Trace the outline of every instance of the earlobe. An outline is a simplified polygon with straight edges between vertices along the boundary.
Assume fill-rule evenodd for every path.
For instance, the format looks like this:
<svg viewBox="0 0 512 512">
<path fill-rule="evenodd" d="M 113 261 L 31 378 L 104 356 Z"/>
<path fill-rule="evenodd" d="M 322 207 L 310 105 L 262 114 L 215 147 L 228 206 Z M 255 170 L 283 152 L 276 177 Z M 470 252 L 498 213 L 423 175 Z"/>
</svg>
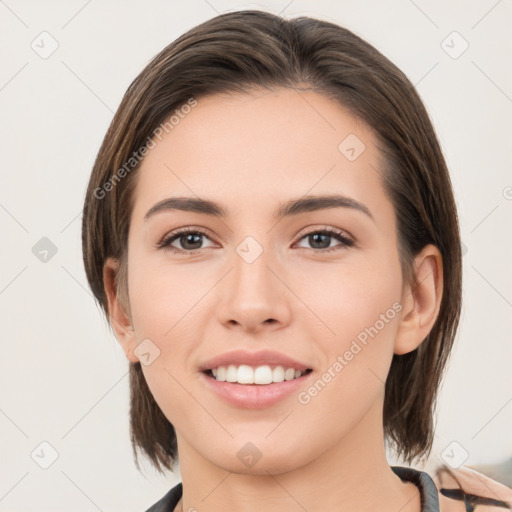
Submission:
<svg viewBox="0 0 512 512">
<path fill-rule="evenodd" d="M 435 323 L 439 312 L 443 293 L 443 272 L 442 257 L 438 248 L 429 243 L 415 258 L 414 267 L 417 283 L 415 287 L 407 286 L 402 297 L 403 310 L 394 344 L 394 353 L 400 355 L 413 351 L 425 340 Z"/>
<path fill-rule="evenodd" d="M 132 362 L 139 362 L 139 360 L 134 354 L 134 350 L 136 346 L 136 340 L 135 333 L 129 313 L 124 309 L 128 309 L 120 300 L 116 284 L 116 275 L 119 265 L 119 260 L 112 258 L 107 258 L 103 267 L 103 280 L 108 306 L 109 321 L 116 337 L 127 357 Z"/>
</svg>

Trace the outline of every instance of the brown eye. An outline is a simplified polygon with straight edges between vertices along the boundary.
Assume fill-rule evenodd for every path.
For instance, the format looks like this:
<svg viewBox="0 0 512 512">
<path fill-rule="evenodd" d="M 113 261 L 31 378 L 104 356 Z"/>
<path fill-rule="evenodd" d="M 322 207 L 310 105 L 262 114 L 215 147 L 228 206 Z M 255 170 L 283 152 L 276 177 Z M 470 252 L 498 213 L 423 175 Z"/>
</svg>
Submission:
<svg viewBox="0 0 512 512">
<path fill-rule="evenodd" d="M 325 229 L 314 231 L 302 236 L 300 240 L 307 240 L 313 250 L 320 252 L 331 252 L 344 247 L 350 247 L 354 245 L 353 241 L 347 237 L 340 231 L 330 228 L 325 228 Z M 331 244 L 334 239 L 341 243 L 331 248 Z"/>
<path fill-rule="evenodd" d="M 208 238 L 205 232 L 196 229 L 184 229 L 167 235 L 158 245 L 158 247 L 180 252 L 192 252 L 206 247 L 202 247 L 203 242 L 202 238 L 204 237 Z M 177 247 L 173 245 L 176 240 L 181 247 Z"/>
</svg>

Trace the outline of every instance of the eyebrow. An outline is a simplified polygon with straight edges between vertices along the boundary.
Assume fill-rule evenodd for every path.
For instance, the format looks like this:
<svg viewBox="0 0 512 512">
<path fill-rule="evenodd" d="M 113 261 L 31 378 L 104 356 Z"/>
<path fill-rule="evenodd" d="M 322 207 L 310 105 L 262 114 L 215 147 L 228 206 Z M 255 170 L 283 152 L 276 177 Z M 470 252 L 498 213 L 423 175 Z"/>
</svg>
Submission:
<svg viewBox="0 0 512 512">
<path fill-rule="evenodd" d="M 281 204 L 273 216 L 283 218 L 309 212 L 342 207 L 356 210 L 361 212 L 374 220 L 373 216 L 369 209 L 363 204 L 352 198 L 340 195 L 325 195 L 321 196 L 307 196 L 297 199 L 293 199 Z M 227 212 L 217 203 L 213 201 L 195 197 L 169 197 L 155 204 L 145 215 L 144 221 L 146 221 L 157 213 L 175 210 L 191 212 L 208 215 L 220 218 L 227 218 Z"/>
</svg>

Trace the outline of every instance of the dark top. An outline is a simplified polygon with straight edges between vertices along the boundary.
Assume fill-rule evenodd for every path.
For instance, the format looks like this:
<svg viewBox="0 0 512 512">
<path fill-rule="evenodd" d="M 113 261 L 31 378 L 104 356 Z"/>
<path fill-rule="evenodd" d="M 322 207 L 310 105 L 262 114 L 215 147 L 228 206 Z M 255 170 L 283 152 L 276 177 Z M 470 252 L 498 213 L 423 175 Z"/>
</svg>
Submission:
<svg viewBox="0 0 512 512">
<path fill-rule="evenodd" d="M 391 469 L 404 481 L 408 481 L 413 483 L 419 488 L 421 499 L 421 512 L 439 512 L 439 497 L 436 485 L 430 476 L 425 472 L 409 468 L 398 466 L 391 466 Z M 182 484 L 181 482 L 174 487 L 161 499 L 145 512 L 172 512 L 182 496 Z"/>
</svg>

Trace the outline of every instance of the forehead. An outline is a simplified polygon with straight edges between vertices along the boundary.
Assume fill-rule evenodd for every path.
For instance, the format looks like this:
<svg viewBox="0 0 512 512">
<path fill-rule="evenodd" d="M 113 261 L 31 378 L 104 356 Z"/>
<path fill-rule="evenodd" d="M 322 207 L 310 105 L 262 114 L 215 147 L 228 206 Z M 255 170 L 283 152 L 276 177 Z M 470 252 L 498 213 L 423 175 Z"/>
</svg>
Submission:
<svg viewBox="0 0 512 512">
<path fill-rule="evenodd" d="M 339 192 L 364 202 L 370 200 L 377 192 L 382 193 L 379 173 L 380 157 L 371 128 L 350 114 L 346 108 L 328 97 L 311 91 L 279 88 L 272 90 L 256 89 L 249 93 L 224 93 L 197 98 L 197 105 L 184 114 L 161 137 L 145 157 L 140 167 L 134 207 L 148 210 L 155 202 L 172 195 L 199 196 L 225 200 L 225 204 L 244 198 L 244 204 L 260 208 L 266 203 L 307 194 Z"/>
</svg>

